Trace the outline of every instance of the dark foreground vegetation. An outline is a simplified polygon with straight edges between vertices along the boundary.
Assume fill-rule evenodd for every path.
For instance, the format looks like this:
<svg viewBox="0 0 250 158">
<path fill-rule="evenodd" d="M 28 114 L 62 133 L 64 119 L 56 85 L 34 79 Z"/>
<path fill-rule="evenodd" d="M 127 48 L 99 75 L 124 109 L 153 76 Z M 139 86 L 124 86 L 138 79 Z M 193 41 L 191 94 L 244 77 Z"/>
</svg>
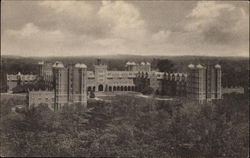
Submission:
<svg viewBox="0 0 250 158">
<path fill-rule="evenodd" d="M 248 154 L 249 127 L 248 122 L 248 117 L 249 111 L 247 95 L 234 94 L 224 96 L 225 99 L 212 104 L 207 104 L 201 105 L 188 101 L 182 104 L 178 103 L 165 102 L 161 102 L 150 99 L 138 98 L 131 96 L 117 96 L 111 103 L 94 101 L 88 103 L 88 109 L 85 109 L 80 105 L 65 106 L 61 112 L 53 113 L 44 103 L 36 108 L 23 113 L 15 113 L 10 110 L 12 106 L 25 102 L 15 99 L 1 100 L 1 147 L 1 156 L 55 156 L 59 157 L 70 156 L 102 156 L 145 157 L 169 158 L 186 157 L 202 157 L 206 158 L 221 157 L 245 158 Z"/>
</svg>

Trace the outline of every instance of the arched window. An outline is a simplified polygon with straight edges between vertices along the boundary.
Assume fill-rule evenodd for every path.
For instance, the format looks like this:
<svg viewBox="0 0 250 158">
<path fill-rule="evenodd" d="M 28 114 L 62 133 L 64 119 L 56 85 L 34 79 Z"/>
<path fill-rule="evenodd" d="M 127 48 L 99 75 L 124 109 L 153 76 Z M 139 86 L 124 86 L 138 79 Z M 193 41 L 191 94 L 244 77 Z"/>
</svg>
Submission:
<svg viewBox="0 0 250 158">
<path fill-rule="evenodd" d="M 131 87 L 129 85 L 128 87 L 128 91 L 131 91 Z"/>
<path fill-rule="evenodd" d="M 109 87 L 109 91 L 112 91 L 112 87 L 110 85 Z"/>
<path fill-rule="evenodd" d="M 98 91 L 103 91 L 103 85 L 101 83 L 98 87 Z"/>
</svg>

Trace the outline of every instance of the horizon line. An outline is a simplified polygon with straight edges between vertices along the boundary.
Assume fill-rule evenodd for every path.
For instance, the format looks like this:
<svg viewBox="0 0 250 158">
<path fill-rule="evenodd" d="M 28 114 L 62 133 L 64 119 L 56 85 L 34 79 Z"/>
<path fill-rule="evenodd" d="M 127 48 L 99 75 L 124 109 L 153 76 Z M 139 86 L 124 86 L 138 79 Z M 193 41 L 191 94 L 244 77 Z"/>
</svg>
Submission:
<svg viewBox="0 0 250 158">
<path fill-rule="evenodd" d="M 108 56 L 106 57 L 115 56 L 135 56 L 150 57 L 154 57 L 152 56 L 159 57 L 183 57 L 187 56 L 192 57 L 232 57 L 247 58 L 250 56 L 248 55 L 249 56 L 244 56 L 228 55 L 224 56 L 208 55 L 148 55 L 132 54 L 121 54 L 105 55 L 84 55 L 68 56 L 69 55 L 59 56 L 60 55 L 56 56 L 57 55 L 53 56 L 30 56 L 16 55 L 12 55 L 2 54 L 1 57 L 13 57 L 30 58 L 57 58 L 74 57 L 96 57 L 100 56 L 103 57 Z"/>
</svg>

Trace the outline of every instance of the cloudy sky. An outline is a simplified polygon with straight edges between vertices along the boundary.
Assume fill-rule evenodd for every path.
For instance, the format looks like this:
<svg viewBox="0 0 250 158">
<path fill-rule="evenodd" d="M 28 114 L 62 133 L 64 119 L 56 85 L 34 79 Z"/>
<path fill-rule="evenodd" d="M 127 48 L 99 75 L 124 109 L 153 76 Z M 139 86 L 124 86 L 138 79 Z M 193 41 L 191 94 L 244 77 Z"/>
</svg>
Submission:
<svg viewBox="0 0 250 158">
<path fill-rule="evenodd" d="M 215 1 L 190 1 L 186 2 L 180 1 L 88 1 L 3 1 L 1 7 L 1 55 L 39 56 L 70 56 L 127 54 L 142 55 L 202 55 L 225 56 L 249 56 L 249 2 Z"/>
</svg>

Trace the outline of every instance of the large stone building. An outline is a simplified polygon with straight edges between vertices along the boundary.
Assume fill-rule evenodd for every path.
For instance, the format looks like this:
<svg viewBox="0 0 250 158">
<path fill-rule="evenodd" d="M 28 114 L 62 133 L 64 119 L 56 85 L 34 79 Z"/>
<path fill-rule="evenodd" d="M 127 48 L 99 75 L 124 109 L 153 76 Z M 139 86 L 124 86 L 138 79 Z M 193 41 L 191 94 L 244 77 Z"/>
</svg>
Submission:
<svg viewBox="0 0 250 158">
<path fill-rule="evenodd" d="M 107 65 L 102 63 L 98 58 L 97 64 L 94 65 L 94 70 L 92 71 L 87 71 L 87 91 L 135 91 L 136 89 L 135 80 L 137 76 L 138 72 L 149 72 L 151 71 L 151 67 L 149 63 L 146 63 L 142 62 L 139 64 L 137 64 L 133 62 L 127 62 L 126 65 L 126 71 L 109 71 Z M 52 86 L 53 80 L 53 76 L 54 72 L 52 70 L 53 67 L 51 63 L 49 63 L 39 62 L 40 69 L 40 74 L 46 82 L 47 84 Z"/>
<path fill-rule="evenodd" d="M 39 62 L 40 68 L 39 74 L 46 82 L 49 86 L 53 87 L 53 93 L 47 92 L 53 95 L 53 101 L 54 109 L 57 110 L 66 103 L 72 103 L 79 102 L 85 105 L 87 104 L 87 97 L 89 90 L 94 92 L 99 91 L 103 92 L 112 91 L 110 92 L 119 91 L 141 91 L 144 89 L 149 87 L 153 89 L 155 93 L 162 95 L 186 97 L 199 101 L 199 102 L 210 101 L 214 99 L 221 99 L 221 69 L 220 65 L 211 65 L 203 66 L 199 64 L 197 65 L 189 64 L 187 73 L 168 73 L 153 71 L 152 72 L 150 63 L 146 62 L 137 63 L 133 62 L 126 62 L 126 71 L 109 71 L 107 65 L 102 63 L 100 58 L 95 66 L 93 71 L 87 71 L 87 66 L 83 64 L 69 65 L 65 67 L 62 62 L 56 62 L 55 64 Z M 34 98 L 35 98 L 35 95 L 30 95 Z M 39 97 L 38 91 L 36 96 Z M 43 92 L 40 92 L 41 97 Z M 39 100 L 36 104 L 40 103 Z M 30 102 L 34 104 L 31 100 Z"/>
</svg>

